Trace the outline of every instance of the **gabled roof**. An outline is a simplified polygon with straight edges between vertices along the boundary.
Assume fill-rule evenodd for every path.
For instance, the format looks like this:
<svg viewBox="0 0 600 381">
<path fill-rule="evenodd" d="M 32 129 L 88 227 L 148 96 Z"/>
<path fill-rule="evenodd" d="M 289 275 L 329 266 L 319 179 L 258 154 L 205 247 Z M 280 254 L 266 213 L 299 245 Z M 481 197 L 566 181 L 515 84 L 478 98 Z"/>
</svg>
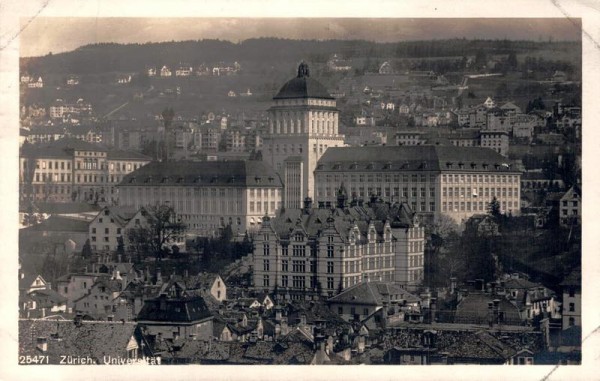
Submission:
<svg viewBox="0 0 600 381">
<path fill-rule="evenodd" d="M 27 297 L 38 302 L 40 308 L 49 308 L 53 306 L 62 304 L 66 302 L 67 298 L 59 294 L 55 291 L 50 289 L 43 289 L 41 290 L 37 290 L 33 291 L 27 295 Z"/>
<path fill-rule="evenodd" d="M 19 290 L 23 290 L 27 289 L 32 286 L 35 280 L 39 277 L 44 283 L 45 286 L 46 282 L 39 274 L 31 275 L 33 274 L 24 274 L 22 278 L 20 276 L 19 279 Z"/>
<path fill-rule="evenodd" d="M 401 287 L 388 282 L 377 282 L 362 282 L 355 285 L 328 299 L 328 303 L 339 303 L 358 304 L 382 306 L 384 302 L 397 301 L 405 301 L 408 303 L 416 303 L 420 301 L 420 298 L 410 293 Z"/>
</svg>

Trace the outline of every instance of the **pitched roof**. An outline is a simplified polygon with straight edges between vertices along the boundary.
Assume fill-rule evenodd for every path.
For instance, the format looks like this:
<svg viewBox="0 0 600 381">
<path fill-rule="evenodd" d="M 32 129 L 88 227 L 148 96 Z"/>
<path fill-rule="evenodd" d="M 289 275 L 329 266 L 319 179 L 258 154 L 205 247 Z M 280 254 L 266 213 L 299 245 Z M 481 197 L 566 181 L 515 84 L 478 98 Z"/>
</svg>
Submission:
<svg viewBox="0 0 600 381">
<path fill-rule="evenodd" d="M 142 160 L 150 162 L 152 158 L 146 155 L 137 152 L 113 149 L 110 149 L 107 154 L 107 158 L 110 160 Z"/>
<path fill-rule="evenodd" d="M 26 296 L 30 298 L 37 301 L 40 308 L 49 308 L 53 306 L 65 303 L 68 299 L 59 294 L 55 291 L 50 289 L 44 289 L 42 290 L 37 290 L 33 291 Z"/>
<path fill-rule="evenodd" d="M 146 300 L 137 318 L 137 321 L 165 322 L 182 323 L 193 323 L 213 316 L 208 309 L 202 297 L 198 296 L 178 298 L 169 298 L 163 294 L 157 298 Z"/>
<path fill-rule="evenodd" d="M 388 146 L 366 147 L 330 147 L 319 160 L 315 172 L 324 171 L 353 171 L 362 172 L 366 169 L 372 171 L 385 171 L 396 172 L 400 170 L 405 171 L 443 171 L 480 172 L 484 171 L 495 172 L 518 172 L 503 164 L 512 164 L 509 160 L 490 148 L 476 147 L 459 147 L 448 145 L 420 145 L 416 146 Z"/>
<path fill-rule="evenodd" d="M 496 298 L 488 294 L 478 293 L 470 293 L 461 300 L 457 306 L 455 316 L 455 323 L 467 323 L 482 324 L 487 323 L 489 316 L 489 310 L 488 303 L 492 302 Z M 506 299 L 502 297 L 498 298 L 499 302 L 498 311 L 504 313 L 504 320 L 505 324 L 519 324 L 521 320 L 517 306 L 513 304 Z"/>
<path fill-rule="evenodd" d="M 279 177 L 272 168 L 262 161 L 198 161 L 182 161 L 152 162 L 125 176 L 119 186 L 192 186 L 196 187 L 200 186 L 255 187 L 282 187 L 282 183 Z"/>
<path fill-rule="evenodd" d="M 82 358 L 89 357 L 95 360 L 97 364 L 101 364 L 104 356 L 123 357 L 130 339 L 134 335 L 136 328 L 136 323 L 108 322 L 98 322 L 82 321 L 79 326 L 74 324 L 72 320 L 63 321 L 59 320 L 19 320 L 19 355 L 38 355 L 42 353 L 36 348 L 37 338 L 47 338 L 47 351 L 43 354 L 48 356 L 51 363 L 58 364 L 62 355 L 68 355 L 77 356 Z"/>
<path fill-rule="evenodd" d="M 404 289 L 392 283 L 375 281 L 377 282 L 362 282 L 355 285 L 328 299 L 328 303 L 339 303 L 360 304 L 381 306 L 385 302 L 405 300 L 408 303 L 420 302 L 420 298 L 410 293 Z"/>
</svg>

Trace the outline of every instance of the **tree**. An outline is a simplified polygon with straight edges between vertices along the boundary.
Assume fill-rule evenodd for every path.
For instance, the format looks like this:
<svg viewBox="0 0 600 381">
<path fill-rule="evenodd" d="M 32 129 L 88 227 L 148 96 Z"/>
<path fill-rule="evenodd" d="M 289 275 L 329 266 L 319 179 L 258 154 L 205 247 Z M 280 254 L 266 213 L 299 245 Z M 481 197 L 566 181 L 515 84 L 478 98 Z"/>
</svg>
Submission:
<svg viewBox="0 0 600 381">
<path fill-rule="evenodd" d="M 501 214 L 501 208 L 500 203 L 495 196 L 494 196 L 488 206 L 488 213 L 492 216 L 498 218 Z"/>
<path fill-rule="evenodd" d="M 133 248 L 137 253 L 140 259 L 145 255 L 152 254 L 159 262 L 169 250 L 169 247 L 183 238 L 186 230 L 186 226 L 177 216 L 173 208 L 170 206 L 162 204 L 147 208 L 144 212 L 145 223 L 130 229 L 126 233 L 129 241 Z"/>
<path fill-rule="evenodd" d="M 514 70 L 517 68 L 518 64 L 518 63 L 515 51 L 511 51 L 508 56 L 507 61 L 507 63 L 510 68 L 510 69 Z"/>
<path fill-rule="evenodd" d="M 90 246 L 90 241 L 91 240 L 87 239 L 82 248 L 82 257 L 86 259 L 90 258 L 92 254 L 91 245 Z"/>
</svg>

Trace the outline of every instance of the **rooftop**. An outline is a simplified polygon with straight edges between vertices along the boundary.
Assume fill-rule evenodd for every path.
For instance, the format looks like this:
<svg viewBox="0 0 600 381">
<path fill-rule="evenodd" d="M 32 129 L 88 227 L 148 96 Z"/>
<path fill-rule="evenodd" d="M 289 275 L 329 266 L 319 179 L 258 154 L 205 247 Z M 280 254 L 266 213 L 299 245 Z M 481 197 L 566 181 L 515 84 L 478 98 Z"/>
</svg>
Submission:
<svg viewBox="0 0 600 381">
<path fill-rule="evenodd" d="M 341 293 L 330 298 L 327 302 L 334 303 L 346 303 L 370 305 L 382 306 L 384 302 L 399 301 L 405 301 L 408 303 L 417 303 L 421 299 L 410 293 L 404 289 L 390 282 L 378 282 L 362 282 L 347 289 Z"/>
<path fill-rule="evenodd" d="M 326 151 L 318 162 L 316 172 L 323 171 L 366 171 L 450 171 L 473 172 L 504 172 L 517 173 L 516 169 L 511 170 L 511 162 L 498 153 L 491 149 L 478 147 L 461 147 L 437 145 L 418 145 L 416 146 L 388 146 L 366 147 L 331 147 Z"/>
<path fill-rule="evenodd" d="M 279 99 L 316 98 L 333 100 L 334 99 L 323 85 L 316 80 L 310 78 L 308 67 L 305 63 L 301 63 L 298 69 L 298 75 L 284 84 L 273 99 L 275 100 Z"/>
<path fill-rule="evenodd" d="M 192 186 L 196 187 L 205 186 L 250 187 L 282 187 L 282 183 L 279 177 L 272 168 L 262 161 L 200 161 L 178 161 L 152 162 L 126 176 L 118 186 Z"/>
</svg>

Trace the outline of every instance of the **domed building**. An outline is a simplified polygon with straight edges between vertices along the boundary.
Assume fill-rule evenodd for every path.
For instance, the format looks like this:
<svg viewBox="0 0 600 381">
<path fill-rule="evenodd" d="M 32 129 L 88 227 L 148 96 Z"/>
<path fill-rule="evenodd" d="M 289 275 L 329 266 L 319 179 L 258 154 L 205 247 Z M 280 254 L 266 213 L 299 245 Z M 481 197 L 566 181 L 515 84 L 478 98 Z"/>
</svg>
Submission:
<svg viewBox="0 0 600 381">
<path fill-rule="evenodd" d="M 344 146 L 344 136 L 338 134 L 338 127 L 339 112 L 336 106 L 336 101 L 322 84 L 310 77 L 308 65 L 303 62 L 299 65 L 297 76 L 283 85 L 278 93 L 274 96 L 272 106 L 268 109 L 269 123 L 269 133 L 264 138 L 263 160 L 270 163 L 284 181 L 284 207 L 289 208 L 301 208 L 305 196 L 314 199 L 314 172 L 318 160 L 329 147 L 339 147 Z"/>
</svg>

